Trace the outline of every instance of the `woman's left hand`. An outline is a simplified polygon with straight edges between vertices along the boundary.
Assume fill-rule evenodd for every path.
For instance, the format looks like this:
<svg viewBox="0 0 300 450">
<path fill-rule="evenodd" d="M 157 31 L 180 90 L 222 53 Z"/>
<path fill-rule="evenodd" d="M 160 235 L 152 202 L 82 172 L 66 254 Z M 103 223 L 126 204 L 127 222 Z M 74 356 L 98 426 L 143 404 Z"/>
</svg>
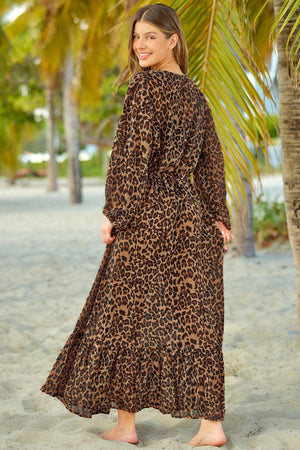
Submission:
<svg viewBox="0 0 300 450">
<path fill-rule="evenodd" d="M 216 221 L 215 223 L 221 232 L 223 236 L 223 238 L 225 243 L 229 242 L 230 240 L 234 238 L 234 237 L 231 233 L 225 226 L 221 221 Z M 228 249 L 224 244 L 224 248 L 227 252 Z"/>
<path fill-rule="evenodd" d="M 116 236 L 111 234 L 112 232 L 113 226 L 109 219 L 106 216 L 105 218 L 100 230 L 101 230 L 102 240 L 104 243 L 109 244 L 113 242 L 115 240 Z"/>
</svg>

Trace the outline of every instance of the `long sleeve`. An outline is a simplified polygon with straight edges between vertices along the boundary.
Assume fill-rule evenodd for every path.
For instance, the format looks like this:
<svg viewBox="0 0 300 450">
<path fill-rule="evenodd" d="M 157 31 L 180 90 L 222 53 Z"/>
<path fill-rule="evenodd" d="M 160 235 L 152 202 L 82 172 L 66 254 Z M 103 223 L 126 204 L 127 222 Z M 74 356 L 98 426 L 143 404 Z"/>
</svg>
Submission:
<svg viewBox="0 0 300 450">
<path fill-rule="evenodd" d="M 109 218 L 116 230 L 125 229 L 130 223 L 137 211 L 144 193 L 148 175 L 148 168 L 152 149 L 153 131 L 153 116 L 152 112 L 153 108 L 148 86 L 145 77 L 143 73 L 138 73 L 131 78 L 127 92 L 121 117 L 118 126 L 109 164 L 105 186 L 105 204 L 103 208 L 102 213 Z"/>
<path fill-rule="evenodd" d="M 221 221 L 229 230 L 231 227 L 229 211 L 226 204 L 226 190 L 225 177 L 224 160 L 220 142 L 217 135 L 214 122 L 211 111 L 203 95 L 202 99 L 204 103 L 203 122 L 204 131 L 201 137 L 202 144 L 200 157 L 195 170 L 193 174 L 195 186 L 202 200 L 206 207 L 211 220 L 214 221 Z"/>
</svg>

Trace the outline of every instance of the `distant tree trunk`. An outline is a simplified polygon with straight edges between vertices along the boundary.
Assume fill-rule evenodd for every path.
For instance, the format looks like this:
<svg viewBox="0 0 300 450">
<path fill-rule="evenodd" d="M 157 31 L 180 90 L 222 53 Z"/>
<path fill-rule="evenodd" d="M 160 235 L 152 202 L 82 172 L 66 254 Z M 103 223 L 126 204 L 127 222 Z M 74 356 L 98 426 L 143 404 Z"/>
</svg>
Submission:
<svg viewBox="0 0 300 450">
<path fill-rule="evenodd" d="M 63 106 L 64 126 L 66 138 L 68 161 L 68 178 L 70 194 L 70 199 L 71 203 L 79 203 L 82 201 L 81 188 L 81 171 L 79 157 L 79 141 L 78 136 L 79 124 L 76 104 L 72 94 L 72 85 L 74 70 L 74 63 L 71 48 L 67 53 L 65 58 L 64 65 L 63 99 Z"/>
<path fill-rule="evenodd" d="M 294 67 L 291 67 L 286 53 L 286 46 L 290 32 L 296 20 L 300 13 L 300 7 L 298 7 L 288 24 L 281 33 L 277 41 L 278 57 L 278 75 L 279 97 L 280 137 L 281 137 L 282 151 L 283 175 L 285 203 L 287 215 L 287 220 L 290 242 L 297 271 L 298 283 L 298 323 L 300 329 L 300 93 L 295 86 L 295 80 Z M 274 4 L 275 14 L 277 15 L 284 2 L 281 0 L 274 0 Z M 299 50 L 295 64 L 299 63 L 300 53 Z M 290 42 L 290 46 L 293 45 L 295 32 Z"/>
<path fill-rule="evenodd" d="M 253 204 L 251 187 L 248 181 L 244 175 L 241 176 L 245 186 L 245 199 L 241 193 L 238 200 L 237 211 L 232 207 L 233 223 L 233 232 L 234 238 L 230 247 L 230 253 L 234 256 L 239 256 L 252 257 L 256 256 L 254 243 L 253 222 Z"/>
<path fill-rule="evenodd" d="M 106 176 L 107 174 L 108 169 L 109 165 L 109 160 L 107 148 L 103 149 L 102 149 L 101 153 L 102 159 L 102 170 L 103 176 Z"/>
<path fill-rule="evenodd" d="M 253 200 L 252 191 L 248 180 L 242 171 L 240 170 L 241 179 L 244 185 L 244 195 L 239 191 L 237 202 L 237 211 L 233 206 L 232 211 L 232 229 L 234 237 L 230 246 L 230 252 L 233 256 L 256 257 L 255 250 L 253 224 Z M 244 155 L 244 161 L 250 170 L 250 164 L 248 159 Z M 243 131 L 236 125 L 239 130 L 240 134 L 243 135 Z"/>
<path fill-rule="evenodd" d="M 49 84 L 46 88 L 46 100 L 48 112 L 47 131 L 47 150 L 49 154 L 49 159 L 47 167 L 47 172 L 48 182 L 47 191 L 57 191 L 58 188 L 57 183 L 57 169 L 56 152 L 54 142 L 55 125 L 54 110 L 54 91 L 53 87 Z"/>
</svg>

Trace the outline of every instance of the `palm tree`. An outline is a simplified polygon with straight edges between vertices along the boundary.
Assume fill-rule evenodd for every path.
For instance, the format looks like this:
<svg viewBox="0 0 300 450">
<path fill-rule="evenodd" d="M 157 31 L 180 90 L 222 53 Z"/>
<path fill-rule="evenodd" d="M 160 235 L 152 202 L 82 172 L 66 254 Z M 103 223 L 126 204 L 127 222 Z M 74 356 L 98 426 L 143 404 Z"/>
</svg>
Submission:
<svg viewBox="0 0 300 450">
<path fill-rule="evenodd" d="M 56 179 L 56 162 L 54 146 L 54 123 L 53 104 L 54 84 L 59 72 L 63 71 L 63 118 L 68 158 L 68 178 L 70 198 L 71 203 L 80 203 L 82 199 L 81 188 L 81 174 L 79 158 L 79 126 L 78 114 L 74 90 L 74 61 L 80 50 L 78 40 L 81 34 L 79 25 L 79 21 L 73 19 L 77 17 L 76 11 L 79 7 L 78 2 L 66 5 L 67 2 L 54 1 L 40 5 L 39 2 L 34 2 L 32 6 L 26 13 L 28 19 L 34 11 L 40 19 L 41 24 L 40 28 L 39 43 L 41 58 L 40 69 L 46 85 L 48 113 L 48 149 L 50 156 L 50 163 L 48 167 L 49 188 Z M 73 45 L 76 38 L 77 46 Z"/>
<path fill-rule="evenodd" d="M 300 34 L 300 1 L 285 0 L 274 0 L 274 6 L 277 18 L 275 24 L 279 33 L 277 40 L 278 57 L 279 61 L 278 71 L 280 131 L 283 161 L 283 175 L 285 202 L 290 243 L 293 251 L 294 261 L 296 266 L 298 279 L 298 321 L 300 329 L 300 117 L 299 84 L 298 74 L 300 63 L 300 46 L 299 42 Z"/>
<path fill-rule="evenodd" d="M 33 4 L 27 6 L 24 13 L 20 14 L 16 19 L 7 26 L 8 31 L 11 36 L 13 41 L 17 40 L 15 47 L 20 48 L 20 41 L 26 34 L 26 39 L 30 40 L 30 44 L 27 44 L 26 49 L 22 51 L 25 53 L 30 47 L 30 52 L 32 55 L 32 59 L 41 59 L 40 67 L 42 76 L 42 81 L 44 85 L 46 106 L 48 112 L 47 127 L 47 148 L 49 155 L 49 159 L 47 171 L 48 179 L 47 191 L 53 191 L 57 190 L 57 170 L 56 153 L 54 143 L 55 126 L 54 107 L 54 102 L 55 84 L 57 73 L 44 66 L 43 50 L 38 48 L 37 41 L 36 24 L 40 24 L 42 21 L 42 9 Z M 12 3 L 25 4 L 20 0 L 17 2 L 7 2 L 6 8 L 10 7 Z"/>
<path fill-rule="evenodd" d="M 103 0 L 100 4 L 99 0 L 89 0 L 85 2 L 79 0 L 70 2 L 66 0 L 52 2 L 50 8 L 44 18 L 44 28 L 40 43 L 44 44 L 43 61 L 46 73 L 57 73 L 63 65 L 63 84 L 64 124 L 68 154 L 68 172 L 71 203 L 81 202 L 81 179 L 79 159 L 79 106 L 85 105 L 99 101 L 99 83 L 108 65 L 116 59 L 118 53 L 112 54 L 112 49 L 117 47 L 117 41 L 108 32 L 114 24 L 122 9 L 120 5 L 112 6 L 110 0 Z"/>
<path fill-rule="evenodd" d="M 32 0 L 24 14 L 18 20 L 23 22 L 24 26 L 31 26 L 33 33 L 37 36 L 38 52 L 40 59 L 40 67 L 47 93 L 46 97 L 49 111 L 48 134 L 49 152 L 50 156 L 49 175 L 53 180 L 49 184 L 50 188 L 55 182 L 55 156 L 53 144 L 53 132 L 54 128 L 52 107 L 55 82 L 58 75 L 62 73 L 63 83 L 64 124 L 68 156 L 68 173 L 71 203 L 81 202 L 81 179 L 79 157 L 79 107 L 99 100 L 99 83 L 105 70 L 118 56 L 117 52 L 113 55 L 111 50 L 117 48 L 117 42 L 108 32 L 115 23 L 123 7 L 117 4 L 112 8 L 110 0 L 88 0 L 84 2 L 80 0 L 69 1 L 65 0 L 54 0 L 50 2 L 43 2 L 39 0 Z"/>
</svg>

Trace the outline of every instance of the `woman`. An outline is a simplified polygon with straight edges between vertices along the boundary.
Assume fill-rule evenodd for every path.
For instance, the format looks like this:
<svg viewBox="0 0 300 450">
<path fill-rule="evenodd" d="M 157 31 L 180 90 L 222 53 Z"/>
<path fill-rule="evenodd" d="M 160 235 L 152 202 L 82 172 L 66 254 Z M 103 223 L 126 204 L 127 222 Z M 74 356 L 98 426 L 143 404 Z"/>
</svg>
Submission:
<svg viewBox="0 0 300 450">
<path fill-rule="evenodd" d="M 210 110 L 204 97 L 192 80 L 187 75 L 187 52 L 179 19 L 174 10 L 163 4 L 142 7 L 135 15 L 129 38 L 129 68 L 132 73 L 112 152 L 105 188 L 104 222 L 101 228 L 102 238 L 107 245 L 97 276 L 75 327 L 41 390 L 61 400 L 70 411 L 86 418 L 99 413 L 108 414 L 113 406 L 118 409 L 118 424 L 111 430 L 102 434 L 102 438 L 136 443 L 135 413 L 146 407 L 152 407 L 176 417 L 202 418 L 200 430 L 188 444 L 195 446 L 209 445 L 222 446 L 226 441 L 221 422 L 224 417 L 224 372 L 222 350 L 223 328 L 223 244 L 231 239 L 229 213 L 227 208 L 223 158 Z"/>
</svg>

